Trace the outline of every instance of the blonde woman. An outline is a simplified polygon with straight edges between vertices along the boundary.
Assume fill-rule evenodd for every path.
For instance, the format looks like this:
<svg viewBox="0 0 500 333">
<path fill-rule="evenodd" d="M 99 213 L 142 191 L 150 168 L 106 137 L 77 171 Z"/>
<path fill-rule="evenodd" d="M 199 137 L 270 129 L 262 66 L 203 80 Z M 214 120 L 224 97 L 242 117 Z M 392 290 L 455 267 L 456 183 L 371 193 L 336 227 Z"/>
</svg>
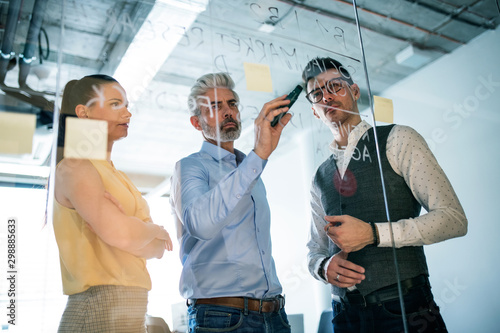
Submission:
<svg viewBox="0 0 500 333">
<path fill-rule="evenodd" d="M 145 321 L 148 292 L 151 288 L 151 280 L 146 267 L 146 259 L 162 257 L 165 249 L 172 250 L 172 243 L 168 233 L 162 226 L 152 223 L 147 203 L 141 194 L 124 173 L 116 170 L 110 158 L 114 142 L 127 136 L 131 115 L 127 108 L 128 104 L 125 92 L 118 82 L 111 77 L 103 75 L 91 75 L 67 83 L 63 95 L 61 111 L 61 135 L 64 135 L 64 118 L 70 116 L 107 121 L 108 129 L 107 160 L 70 159 L 64 158 L 58 163 L 55 179 L 53 224 L 60 255 L 63 290 L 69 297 L 59 327 L 59 332 L 146 332 Z"/>
</svg>

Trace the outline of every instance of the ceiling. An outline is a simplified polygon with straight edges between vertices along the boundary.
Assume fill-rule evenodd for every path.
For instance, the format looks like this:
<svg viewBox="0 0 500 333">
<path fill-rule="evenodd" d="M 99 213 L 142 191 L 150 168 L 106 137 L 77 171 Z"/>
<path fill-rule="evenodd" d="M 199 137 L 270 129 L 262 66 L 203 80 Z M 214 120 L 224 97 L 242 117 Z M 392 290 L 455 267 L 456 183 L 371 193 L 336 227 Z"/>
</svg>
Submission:
<svg viewBox="0 0 500 333">
<path fill-rule="evenodd" d="M 115 75 L 125 88 L 131 101 L 133 117 L 128 137 L 115 145 L 112 158 L 116 166 L 127 172 L 142 191 L 161 195 L 168 192 L 168 179 L 177 160 L 199 149 L 202 136 L 190 126 L 187 108 L 187 95 L 196 78 L 206 73 L 222 71 L 229 72 L 235 81 L 241 104 L 240 108 L 244 131 L 236 146 L 247 153 L 253 146 L 253 120 L 264 103 L 291 90 L 300 80 L 301 70 L 308 60 L 317 56 L 333 56 L 350 68 L 362 91 L 361 109 L 369 106 L 368 89 L 352 1 L 337 0 L 164 0 L 160 1 L 66 0 L 35 1 L 41 10 L 34 10 L 35 0 L 0 1 L 2 52 L 7 55 L 12 52 L 12 59 L 0 58 L 0 78 L 2 82 L 0 96 L 0 111 L 37 114 L 37 126 L 32 154 L 17 155 L 0 154 L 0 165 L 16 165 L 47 166 L 52 143 L 51 122 L 55 100 L 68 80 L 95 73 Z M 498 0 L 364 0 L 357 3 L 371 92 L 376 95 L 424 66 L 456 49 L 487 30 L 495 29 L 500 21 Z M 293 122 L 285 130 L 279 147 L 292 144 L 290 138 L 315 128 L 308 104 L 302 96 L 292 109 L 294 115 Z M 245 73 L 245 64 L 259 64 L 269 68 L 273 86 L 270 92 L 247 90 L 247 78 L 259 68 Z M 45 176 L 29 176 L 0 168 L 0 185 L 13 186 L 40 184 L 45 182 Z M 41 14 L 41 32 L 36 31 L 34 43 L 26 42 L 33 12 Z M 34 60 L 22 69 L 20 54 L 26 53 L 27 44 L 33 45 Z M 19 74 L 28 69 L 28 76 L 19 83 Z M 8 13 L 9 4 L 12 10 L 17 2 L 19 10 Z M 139 57 L 132 58 L 134 49 Z"/>
</svg>

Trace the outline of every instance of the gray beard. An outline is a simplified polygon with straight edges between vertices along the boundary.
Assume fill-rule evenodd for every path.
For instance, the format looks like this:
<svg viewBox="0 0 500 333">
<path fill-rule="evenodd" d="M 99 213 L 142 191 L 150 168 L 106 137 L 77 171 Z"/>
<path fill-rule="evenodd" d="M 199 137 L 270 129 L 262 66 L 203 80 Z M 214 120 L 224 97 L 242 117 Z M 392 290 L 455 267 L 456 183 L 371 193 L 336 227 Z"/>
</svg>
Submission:
<svg viewBox="0 0 500 333">
<path fill-rule="evenodd" d="M 204 134 L 206 138 L 216 141 L 223 142 L 233 141 L 237 140 L 240 136 L 241 132 L 241 123 L 235 120 L 237 127 L 236 129 L 232 128 L 226 130 L 222 129 L 223 123 L 220 124 L 220 129 L 218 134 L 215 127 L 209 126 L 200 116 L 200 124 L 202 128 Z M 216 135 L 219 134 L 219 138 L 218 135 Z"/>
</svg>

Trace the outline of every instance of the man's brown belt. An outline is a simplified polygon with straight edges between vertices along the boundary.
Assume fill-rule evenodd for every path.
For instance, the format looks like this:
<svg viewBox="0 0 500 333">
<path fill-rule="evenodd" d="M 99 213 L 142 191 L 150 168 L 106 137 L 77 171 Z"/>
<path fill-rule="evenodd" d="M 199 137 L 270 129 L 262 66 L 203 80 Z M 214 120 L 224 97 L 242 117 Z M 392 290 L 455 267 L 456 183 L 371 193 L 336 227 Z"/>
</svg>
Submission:
<svg viewBox="0 0 500 333">
<path fill-rule="evenodd" d="M 263 312 L 267 313 L 272 312 L 277 312 L 284 307 L 284 298 L 281 296 L 277 296 L 276 298 L 263 300 L 243 297 L 225 297 L 211 298 L 191 300 L 188 301 L 188 304 L 196 304 L 217 305 L 236 308 L 243 310 L 245 309 L 245 300 L 247 303 L 247 309 L 250 311 Z"/>
</svg>

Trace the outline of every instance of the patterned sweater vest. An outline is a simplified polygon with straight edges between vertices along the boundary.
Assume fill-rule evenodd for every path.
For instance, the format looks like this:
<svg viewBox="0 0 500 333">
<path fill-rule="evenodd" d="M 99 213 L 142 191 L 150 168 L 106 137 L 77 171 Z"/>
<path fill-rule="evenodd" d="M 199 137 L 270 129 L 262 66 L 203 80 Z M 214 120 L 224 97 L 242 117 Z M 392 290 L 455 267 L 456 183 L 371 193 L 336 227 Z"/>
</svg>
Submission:
<svg viewBox="0 0 500 333">
<path fill-rule="evenodd" d="M 319 189 L 320 196 L 323 207 L 327 215 L 350 215 L 367 222 L 387 222 L 387 217 L 374 136 L 374 131 L 371 127 L 359 141 L 343 178 L 339 174 L 333 155 L 319 167 L 314 179 L 315 186 Z M 394 125 L 376 127 L 377 136 L 381 154 L 381 162 L 387 197 L 390 220 L 395 222 L 399 220 L 417 217 L 420 213 L 421 205 L 417 202 L 403 178 L 394 172 L 386 156 L 386 146 L 388 135 Z M 395 262 L 392 247 L 382 247 L 366 246 L 362 250 L 348 254 L 348 260 L 365 268 L 365 280 L 356 287 L 364 295 L 397 282 Z M 408 246 L 395 249 L 401 281 L 422 274 L 429 274 L 424 253 L 422 246 Z M 333 286 L 333 293 L 340 296 L 344 295 L 346 290 Z M 341 251 L 334 243 L 330 242 L 330 254 Z"/>
</svg>

